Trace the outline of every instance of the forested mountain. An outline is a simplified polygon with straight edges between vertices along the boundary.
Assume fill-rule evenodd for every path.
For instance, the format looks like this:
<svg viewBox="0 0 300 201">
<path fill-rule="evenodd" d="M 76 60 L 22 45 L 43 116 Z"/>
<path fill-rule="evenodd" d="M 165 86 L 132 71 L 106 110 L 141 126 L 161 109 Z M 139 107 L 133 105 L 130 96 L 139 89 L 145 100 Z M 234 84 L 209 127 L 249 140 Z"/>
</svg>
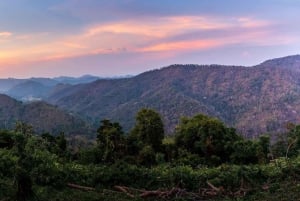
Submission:
<svg viewBox="0 0 300 201">
<path fill-rule="evenodd" d="M 92 83 L 66 87 L 62 88 L 51 94 L 48 101 L 63 108 L 80 114 L 98 122 L 101 118 L 109 118 L 119 122 L 127 129 L 132 128 L 134 115 L 140 108 L 145 107 L 156 109 L 163 117 L 167 131 L 171 133 L 181 116 L 190 116 L 200 112 L 217 117 L 230 126 L 235 127 L 246 136 L 252 137 L 261 133 L 283 131 L 287 122 L 298 122 L 300 118 L 300 75 L 296 68 L 300 68 L 298 55 L 272 60 L 253 67 L 210 65 L 174 65 L 157 70 L 150 71 L 131 78 L 112 80 L 99 80 Z"/>
<path fill-rule="evenodd" d="M 125 130 L 130 130 L 134 123 L 134 116 L 138 110 L 144 107 L 155 109 L 162 115 L 167 132 L 172 133 L 181 116 L 190 116 L 201 113 L 216 117 L 223 121 L 229 126 L 235 127 L 246 136 L 251 137 L 267 132 L 275 133 L 284 131 L 288 122 L 298 123 L 300 119 L 300 55 L 269 60 L 253 67 L 210 65 L 175 65 L 143 73 L 134 77 L 114 79 L 101 79 L 88 83 L 83 82 L 94 81 L 98 77 L 90 76 L 85 76 L 78 78 L 61 77 L 52 79 L 46 78 L 32 78 L 28 80 L 8 79 L 0 81 L 1 90 L 6 89 L 6 94 L 23 101 L 37 100 L 42 99 L 65 110 L 79 115 L 96 127 L 102 119 L 107 118 L 121 123 Z"/>
<path fill-rule="evenodd" d="M 33 126 L 36 132 L 50 132 L 56 134 L 60 132 L 66 132 L 66 134 L 86 134 L 89 132 L 89 128 L 85 122 L 79 118 L 56 107 L 44 102 L 39 101 L 25 104 L 9 97 L 5 95 L 0 95 L 0 128 L 13 129 L 17 121 L 21 121 Z"/>
</svg>

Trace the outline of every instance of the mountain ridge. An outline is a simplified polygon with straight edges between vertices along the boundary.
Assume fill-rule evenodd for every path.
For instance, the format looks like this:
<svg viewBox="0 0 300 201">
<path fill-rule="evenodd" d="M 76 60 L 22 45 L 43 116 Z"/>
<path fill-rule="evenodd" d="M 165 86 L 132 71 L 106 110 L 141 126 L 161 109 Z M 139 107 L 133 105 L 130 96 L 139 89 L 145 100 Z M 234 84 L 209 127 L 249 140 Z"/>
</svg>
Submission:
<svg viewBox="0 0 300 201">
<path fill-rule="evenodd" d="M 157 110 L 161 115 L 164 121 L 167 133 L 173 133 L 182 116 L 190 116 L 201 113 L 218 118 L 230 126 L 234 127 L 246 137 L 256 137 L 263 133 L 272 133 L 285 132 L 287 122 L 300 123 L 300 55 L 295 55 L 268 60 L 258 65 L 250 67 L 238 66 L 210 65 L 176 64 L 148 71 L 135 76 L 116 79 L 99 79 L 92 82 L 73 85 L 60 83 L 49 90 L 44 100 L 63 109 L 78 115 L 93 125 L 94 129 L 98 126 L 100 120 L 105 118 L 120 122 L 126 131 L 130 130 L 134 124 L 135 115 L 139 109 L 146 107 Z"/>
<path fill-rule="evenodd" d="M 249 137 L 255 136 L 265 132 L 284 132 L 286 122 L 299 122 L 300 107 L 298 106 L 300 98 L 300 73 L 296 70 L 280 67 L 268 62 L 253 67 L 210 65 L 183 65 L 177 64 L 142 73 L 132 78 L 112 80 L 99 80 L 88 84 L 84 84 L 79 87 L 73 86 L 69 87 L 67 95 L 56 98 L 55 93 L 47 100 L 51 103 L 88 117 L 96 122 L 103 118 L 107 118 L 119 121 L 128 131 L 134 123 L 134 115 L 141 107 L 147 107 L 155 109 L 162 114 L 168 132 L 172 133 L 181 116 L 190 116 L 201 112 L 219 118 L 230 126 L 236 127 L 240 132 Z"/>
</svg>

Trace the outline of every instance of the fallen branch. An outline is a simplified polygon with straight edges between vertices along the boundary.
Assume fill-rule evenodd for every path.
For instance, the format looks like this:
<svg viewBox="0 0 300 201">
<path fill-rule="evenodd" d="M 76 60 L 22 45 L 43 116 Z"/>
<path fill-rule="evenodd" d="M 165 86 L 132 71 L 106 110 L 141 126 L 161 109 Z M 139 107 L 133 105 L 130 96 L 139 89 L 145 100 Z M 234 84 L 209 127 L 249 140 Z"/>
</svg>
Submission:
<svg viewBox="0 0 300 201">
<path fill-rule="evenodd" d="M 216 187 L 208 181 L 207 182 L 208 186 L 212 188 L 214 191 L 219 192 L 221 191 L 221 188 L 218 188 Z"/>
<path fill-rule="evenodd" d="M 167 190 L 160 190 L 162 189 L 155 190 L 151 190 L 137 189 L 124 186 L 114 186 L 114 188 L 117 192 L 124 193 L 128 196 L 132 198 L 139 197 L 144 199 L 152 197 L 153 198 L 161 199 L 166 200 L 171 200 L 175 198 L 188 198 L 194 200 L 200 200 L 210 198 L 217 196 L 224 196 L 243 197 L 252 189 L 248 189 L 241 187 L 235 191 L 227 191 L 221 186 L 222 187 L 217 187 L 215 186 L 211 183 L 207 181 L 207 186 L 208 184 L 209 188 L 202 188 L 197 192 L 189 192 L 184 189 L 179 188 L 175 187 L 171 189 Z"/>
<path fill-rule="evenodd" d="M 173 188 L 169 190 L 147 190 L 131 188 L 124 186 L 113 186 L 115 187 L 113 188 L 119 192 L 124 193 L 129 196 L 133 198 L 135 197 L 134 194 L 139 197 L 145 199 L 151 197 L 161 198 L 165 200 L 168 200 L 177 197 L 191 197 L 197 199 L 195 200 L 199 200 L 201 196 L 195 193 L 189 192 L 188 192 L 184 189 L 177 188 Z"/>
<path fill-rule="evenodd" d="M 74 184 L 70 183 L 68 183 L 67 186 L 71 188 L 85 191 L 95 191 L 95 188 L 91 187 L 88 187 Z"/>
<path fill-rule="evenodd" d="M 128 187 L 120 186 L 114 186 L 115 189 L 126 194 L 128 196 L 132 198 L 136 197 L 128 191 Z"/>
<path fill-rule="evenodd" d="M 141 198 L 154 197 L 161 197 L 164 192 L 158 190 L 156 191 L 146 191 L 141 194 L 140 195 Z"/>
</svg>

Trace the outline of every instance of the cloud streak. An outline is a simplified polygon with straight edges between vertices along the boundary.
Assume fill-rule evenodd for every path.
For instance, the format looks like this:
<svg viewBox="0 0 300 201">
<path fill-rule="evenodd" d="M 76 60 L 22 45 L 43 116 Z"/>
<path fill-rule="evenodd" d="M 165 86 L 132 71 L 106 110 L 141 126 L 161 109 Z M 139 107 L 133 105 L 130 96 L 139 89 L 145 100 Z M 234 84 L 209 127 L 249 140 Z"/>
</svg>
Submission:
<svg viewBox="0 0 300 201">
<path fill-rule="evenodd" d="M 0 37 L 6 37 L 4 38 L 12 36 L 12 33 L 10 32 L 0 32 Z"/>
</svg>

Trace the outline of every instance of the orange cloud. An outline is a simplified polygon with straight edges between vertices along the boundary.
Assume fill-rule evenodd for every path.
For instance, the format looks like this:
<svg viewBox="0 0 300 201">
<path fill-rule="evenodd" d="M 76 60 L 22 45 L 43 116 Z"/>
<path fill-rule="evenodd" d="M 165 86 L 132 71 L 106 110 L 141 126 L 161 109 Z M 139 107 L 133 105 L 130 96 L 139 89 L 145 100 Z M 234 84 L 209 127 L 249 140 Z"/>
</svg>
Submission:
<svg viewBox="0 0 300 201">
<path fill-rule="evenodd" d="M 167 51 L 177 51 L 188 50 L 203 49 L 207 49 L 222 45 L 218 42 L 220 41 L 212 40 L 195 40 L 193 41 L 183 41 L 175 42 L 161 43 L 138 49 L 138 51 L 144 52 L 148 52 Z"/>
<path fill-rule="evenodd" d="M 121 34 L 128 34 L 141 35 L 153 37 L 166 37 L 172 35 L 186 32 L 192 30 L 200 30 L 219 29 L 223 29 L 232 26 L 231 21 L 225 21 L 221 19 L 212 18 L 208 17 L 194 16 L 177 16 L 173 17 L 163 17 L 158 19 L 145 21 L 134 20 L 128 21 L 119 22 L 115 23 L 103 24 L 92 27 L 88 30 L 86 36 L 95 36 L 95 35 L 108 32 L 108 33 Z"/>
<path fill-rule="evenodd" d="M 231 44 L 236 44 L 245 43 L 245 40 L 247 43 L 256 44 L 266 44 L 266 40 L 265 39 L 269 34 L 269 32 L 254 30 L 253 31 L 253 32 L 244 33 L 239 35 L 234 35 L 225 37 L 210 39 L 201 39 L 181 41 L 163 42 L 137 49 L 137 51 L 146 52 L 154 52 L 171 51 L 180 52 L 185 51 L 202 50 L 209 49 L 217 47 L 219 47 Z"/>
</svg>

